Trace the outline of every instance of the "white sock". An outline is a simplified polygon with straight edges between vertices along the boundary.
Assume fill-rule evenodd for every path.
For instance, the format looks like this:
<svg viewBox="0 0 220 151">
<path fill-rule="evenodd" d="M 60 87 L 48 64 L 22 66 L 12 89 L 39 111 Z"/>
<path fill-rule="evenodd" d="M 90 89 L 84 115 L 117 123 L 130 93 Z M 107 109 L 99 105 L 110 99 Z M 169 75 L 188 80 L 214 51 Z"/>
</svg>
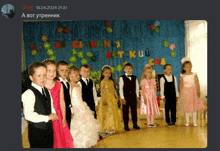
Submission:
<svg viewBox="0 0 220 151">
<path fill-rule="evenodd" d="M 198 123 L 196 122 L 197 118 L 197 111 L 194 111 L 193 114 L 193 120 L 194 124 Z"/>
<path fill-rule="evenodd" d="M 186 118 L 186 123 L 189 123 L 189 112 L 185 112 Z"/>
</svg>

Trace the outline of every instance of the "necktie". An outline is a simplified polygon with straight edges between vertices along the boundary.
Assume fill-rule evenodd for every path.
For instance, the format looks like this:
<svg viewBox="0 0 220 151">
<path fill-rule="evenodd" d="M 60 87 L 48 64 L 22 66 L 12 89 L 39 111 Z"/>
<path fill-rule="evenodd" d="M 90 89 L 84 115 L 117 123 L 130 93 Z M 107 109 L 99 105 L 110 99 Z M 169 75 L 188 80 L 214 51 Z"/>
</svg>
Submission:
<svg viewBox="0 0 220 151">
<path fill-rule="evenodd" d="M 45 98 L 46 99 L 47 99 L 46 94 L 44 88 L 42 88 L 42 93 Z"/>
<path fill-rule="evenodd" d="M 89 80 L 90 79 L 86 79 L 87 83 L 88 86 Z"/>
</svg>

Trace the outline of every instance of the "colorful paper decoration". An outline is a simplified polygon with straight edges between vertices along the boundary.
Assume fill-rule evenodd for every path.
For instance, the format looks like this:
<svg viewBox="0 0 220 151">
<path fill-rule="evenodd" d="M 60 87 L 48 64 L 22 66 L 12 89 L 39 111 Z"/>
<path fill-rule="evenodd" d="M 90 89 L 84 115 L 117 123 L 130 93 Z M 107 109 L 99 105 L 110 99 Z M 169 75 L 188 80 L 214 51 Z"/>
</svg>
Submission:
<svg viewBox="0 0 220 151">
<path fill-rule="evenodd" d="M 38 51 L 42 49 L 42 46 L 41 45 L 37 45 L 36 48 L 37 52 Z"/>
<path fill-rule="evenodd" d="M 90 71 L 90 75 L 93 79 L 95 76 L 95 71 Z"/>
<path fill-rule="evenodd" d="M 126 60 L 123 64 L 123 66 L 128 63 Z"/>
<path fill-rule="evenodd" d="M 123 68 L 121 65 L 117 65 L 116 67 L 116 71 L 120 72 Z"/>
<path fill-rule="evenodd" d="M 50 44 L 47 42 L 44 43 L 44 48 L 47 49 L 51 48 L 50 47 Z"/>
<path fill-rule="evenodd" d="M 139 57 L 144 57 L 144 54 L 142 49 L 140 52 L 139 50 Z"/>
<path fill-rule="evenodd" d="M 93 55 L 91 58 L 91 59 L 94 63 L 96 60 L 96 56 Z"/>
<path fill-rule="evenodd" d="M 155 60 L 155 65 L 160 65 L 160 60 L 161 59 L 157 58 Z"/>
<path fill-rule="evenodd" d="M 63 28 L 63 31 L 67 34 L 71 33 L 70 32 L 70 29 L 68 28 Z"/>
<path fill-rule="evenodd" d="M 61 44 L 62 47 L 65 48 L 65 41 L 62 41 Z"/>
<path fill-rule="evenodd" d="M 78 52 L 74 47 L 72 50 L 72 54 L 74 55 L 78 54 Z"/>
<path fill-rule="evenodd" d="M 100 39 L 97 43 L 97 47 L 103 47 L 103 43 Z"/>
<path fill-rule="evenodd" d="M 157 28 L 156 26 L 154 31 L 157 33 L 161 32 L 160 31 L 158 27 Z"/>
<path fill-rule="evenodd" d="M 165 40 L 163 44 L 166 48 L 167 47 L 169 46 L 169 41 Z"/>
<path fill-rule="evenodd" d="M 52 57 L 51 55 L 49 59 L 52 60 L 56 61 L 56 57 L 52 55 Z"/>
<path fill-rule="evenodd" d="M 71 56 L 69 59 L 70 62 L 76 62 L 77 60 L 78 59 L 74 56 Z"/>
<path fill-rule="evenodd" d="M 122 57 L 124 53 L 124 51 L 118 51 L 119 57 L 119 58 L 123 58 Z"/>
<path fill-rule="evenodd" d="M 111 23 L 109 22 L 111 21 L 106 21 L 105 25 L 107 26 L 105 27 L 109 27 Z"/>
<path fill-rule="evenodd" d="M 55 48 L 61 48 L 61 45 L 60 41 L 57 41 L 55 44 Z"/>
<path fill-rule="evenodd" d="M 155 30 L 155 26 L 153 25 L 151 25 L 150 28 L 151 30 Z"/>
<path fill-rule="evenodd" d="M 154 65 L 153 61 L 155 60 L 152 58 L 150 59 L 149 60 L 149 65 L 152 66 Z"/>
<path fill-rule="evenodd" d="M 172 57 L 176 57 L 176 52 L 174 51 L 172 51 L 171 54 Z"/>
<path fill-rule="evenodd" d="M 60 27 L 58 29 L 57 27 L 57 32 L 60 33 L 64 30 L 62 29 L 64 28 Z"/>
<path fill-rule="evenodd" d="M 161 65 L 165 65 L 166 63 L 165 58 L 162 58 L 161 61 Z"/>
<path fill-rule="evenodd" d="M 136 58 L 136 54 L 135 56 L 136 51 L 129 51 L 129 57 L 132 58 Z"/>
<path fill-rule="evenodd" d="M 31 43 L 29 46 L 31 49 L 36 50 L 36 47 L 34 43 Z"/>
<path fill-rule="evenodd" d="M 112 58 L 111 53 L 112 52 L 108 51 L 106 57 L 107 59 Z"/>
<path fill-rule="evenodd" d="M 176 49 L 175 48 L 175 44 L 172 44 L 168 47 L 172 50 Z"/>
<path fill-rule="evenodd" d="M 34 57 L 37 53 L 37 50 L 32 50 L 31 53 Z"/>
<path fill-rule="evenodd" d="M 114 51 L 113 50 L 112 55 L 113 58 L 117 58 L 117 53 L 118 52 Z"/>
<path fill-rule="evenodd" d="M 159 26 L 160 22 L 159 21 L 155 21 L 154 26 L 157 26 L 155 27 Z"/>
<path fill-rule="evenodd" d="M 87 41 L 86 43 L 86 47 L 89 48 L 91 44 L 90 45 L 90 41 Z"/>
<path fill-rule="evenodd" d="M 117 48 L 121 48 L 120 41 L 116 41 L 116 45 L 118 46 L 116 46 Z"/>
<path fill-rule="evenodd" d="M 151 51 L 147 50 L 145 51 L 145 55 L 149 57 L 150 56 L 150 52 Z"/>
<path fill-rule="evenodd" d="M 78 40 L 76 40 L 72 42 L 73 49 L 74 48 L 78 48 L 79 46 L 78 44 L 77 46 Z"/>
<path fill-rule="evenodd" d="M 47 49 L 46 53 L 50 56 L 52 56 L 54 53 L 55 52 L 51 49 Z"/>
<path fill-rule="evenodd" d="M 100 77 L 101 76 L 101 72 L 103 71 L 100 70 L 98 71 L 97 72 L 97 76 Z"/>
<path fill-rule="evenodd" d="M 83 51 L 80 51 L 78 54 L 79 59 L 80 58 L 83 58 Z"/>
<path fill-rule="evenodd" d="M 110 47 L 110 40 L 107 40 L 109 41 L 104 40 L 104 46 L 106 47 Z"/>
<path fill-rule="evenodd" d="M 96 47 L 96 44 L 94 40 L 91 40 L 91 47 Z"/>
<path fill-rule="evenodd" d="M 82 41 L 79 41 L 79 48 L 83 48 L 83 44 Z"/>
<path fill-rule="evenodd" d="M 81 63 L 83 65 L 89 64 L 88 63 L 88 61 L 84 58 L 82 58 Z"/>
<path fill-rule="evenodd" d="M 69 63 L 69 67 L 75 65 L 72 63 L 73 62 Z"/>
<path fill-rule="evenodd" d="M 111 72 L 114 73 L 116 69 L 114 68 L 116 67 L 111 67 Z"/>
<path fill-rule="evenodd" d="M 107 27 L 107 31 L 108 33 L 112 33 L 112 31 L 113 31 L 111 27 Z"/>
<path fill-rule="evenodd" d="M 48 37 L 44 35 L 43 34 L 42 39 L 45 43 L 48 39 Z"/>
<path fill-rule="evenodd" d="M 86 55 L 90 58 L 94 55 L 90 52 L 87 52 Z"/>
</svg>

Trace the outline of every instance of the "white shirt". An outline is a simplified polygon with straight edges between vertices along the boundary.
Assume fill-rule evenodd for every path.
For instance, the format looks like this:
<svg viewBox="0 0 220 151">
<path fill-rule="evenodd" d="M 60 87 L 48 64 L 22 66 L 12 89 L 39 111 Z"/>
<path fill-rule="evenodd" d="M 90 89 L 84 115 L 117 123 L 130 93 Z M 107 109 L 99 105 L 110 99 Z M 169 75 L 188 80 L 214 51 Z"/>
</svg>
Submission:
<svg viewBox="0 0 220 151">
<path fill-rule="evenodd" d="M 66 87 L 67 88 L 68 88 L 67 83 L 68 83 L 67 79 L 65 79 L 63 80 L 60 76 L 59 78 L 60 82 L 63 82 Z"/>
<path fill-rule="evenodd" d="M 164 95 L 164 86 L 165 80 L 162 76 L 160 79 L 160 86 L 161 92 L 160 90 L 161 98 L 162 100 L 165 96 Z M 179 95 L 177 84 L 177 80 L 175 76 L 174 77 L 175 83 L 174 81 L 175 85 L 176 97 L 180 96 Z M 164 74 L 164 75 L 166 78 L 168 82 L 172 82 L 173 80 L 172 79 L 172 75 L 168 76 Z"/>
<path fill-rule="evenodd" d="M 120 98 L 123 99 L 124 99 L 123 86 L 124 88 L 124 82 L 122 77 L 120 77 L 119 80 L 119 90 Z M 138 98 L 139 96 L 139 86 L 137 78 L 136 80 L 136 94 Z M 129 76 L 127 75 L 129 74 L 125 73 L 126 76 Z M 131 77 L 127 77 L 130 79 L 131 81 Z"/>
<path fill-rule="evenodd" d="M 35 100 L 35 96 L 32 90 L 30 89 L 27 90 L 23 93 L 21 97 L 21 101 L 23 102 L 24 113 L 25 117 L 26 120 L 37 123 L 40 122 L 48 122 L 49 120 L 49 116 L 47 115 L 43 115 L 39 114 L 36 112 L 34 112 Z M 44 88 L 32 82 L 31 85 L 35 88 L 41 93 L 42 93 L 42 88 Z M 52 113 L 56 114 L 56 112 L 53 106 L 53 100 L 51 96 L 50 91 L 49 92 L 51 100 L 51 109 Z"/>
<path fill-rule="evenodd" d="M 98 105 L 98 101 L 97 94 L 94 82 L 93 83 L 93 94 L 95 106 L 97 106 Z M 90 80 L 92 79 L 82 77 L 82 80 L 87 84 L 85 85 L 89 85 L 87 83 L 87 81 L 86 79 Z M 78 81 L 77 84 L 79 84 L 81 88 L 81 93 L 82 91 L 82 85 L 80 81 Z"/>
</svg>

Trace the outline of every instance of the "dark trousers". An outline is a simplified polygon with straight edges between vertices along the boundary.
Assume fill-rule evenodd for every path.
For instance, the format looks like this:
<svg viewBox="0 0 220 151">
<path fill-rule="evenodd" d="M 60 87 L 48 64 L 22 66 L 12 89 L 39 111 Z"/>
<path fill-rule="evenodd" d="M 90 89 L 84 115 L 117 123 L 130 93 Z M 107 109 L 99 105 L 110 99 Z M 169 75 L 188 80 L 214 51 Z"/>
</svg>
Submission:
<svg viewBox="0 0 220 151">
<path fill-rule="evenodd" d="M 123 106 L 123 116 L 124 126 L 128 126 L 129 116 L 129 106 L 131 110 L 131 111 L 133 126 L 136 125 L 137 125 L 137 101 L 136 99 L 132 100 L 124 99 L 126 100 L 126 104 L 124 105 Z"/>
<path fill-rule="evenodd" d="M 68 108 L 66 108 L 66 120 L 70 130 L 71 126 L 70 128 L 71 124 L 71 110 L 68 106 Z"/>
<path fill-rule="evenodd" d="M 176 98 L 166 98 L 165 108 L 166 122 L 167 123 L 174 122 L 175 124 L 176 120 Z M 171 111 L 171 119 L 170 116 L 169 111 Z"/>
</svg>

